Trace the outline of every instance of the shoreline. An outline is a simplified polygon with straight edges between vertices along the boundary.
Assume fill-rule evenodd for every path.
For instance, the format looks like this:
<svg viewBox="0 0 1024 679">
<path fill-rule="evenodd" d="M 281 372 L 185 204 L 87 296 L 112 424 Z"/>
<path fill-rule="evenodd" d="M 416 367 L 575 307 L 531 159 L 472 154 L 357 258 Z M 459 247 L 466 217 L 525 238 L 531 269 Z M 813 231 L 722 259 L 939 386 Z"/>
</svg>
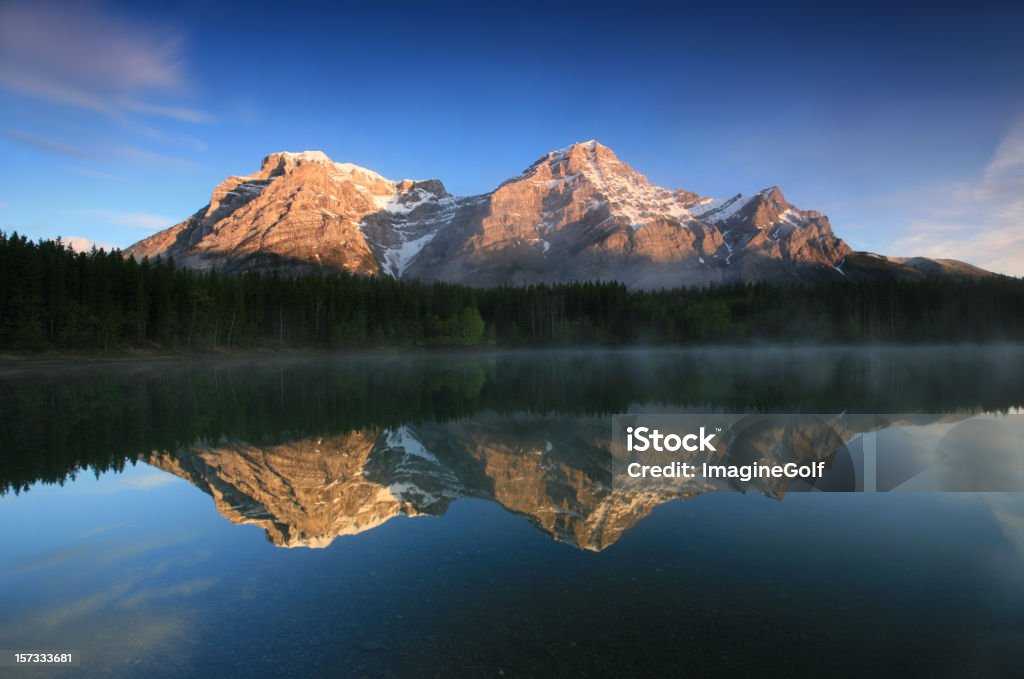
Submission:
<svg viewBox="0 0 1024 679">
<path fill-rule="evenodd" d="M 129 350 L 106 352 L 47 351 L 43 352 L 0 352 L 0 374 L 28 369 L 73 368 L 94 368 L 107 366 L 178 365 L 190 363 L 227 362 L 246 363 L 265 359 L 274 361 L 320 357 L 332 359 L 343 358 L 377 358 L 455 356 L 496 356 L 506 354 L 525 354 L 533 352 L 554 353 L 700 352 L 705 351 L 782 351 L 917 350 L 923 348 L 958 348 L 966 350 L 999 350 L 1024 348 L 1023 341 L 961 342 L 948 341 L 920 343 L 839 343 L 817 342 L 790 343 L 766 342 L 692 344 L 682 345 L 600 345 L 496 347 L 492 346 L 448 347 L 391 347 L 348 349 L 328 349 L 305 347 L 232 350 Z"/>
</svg>

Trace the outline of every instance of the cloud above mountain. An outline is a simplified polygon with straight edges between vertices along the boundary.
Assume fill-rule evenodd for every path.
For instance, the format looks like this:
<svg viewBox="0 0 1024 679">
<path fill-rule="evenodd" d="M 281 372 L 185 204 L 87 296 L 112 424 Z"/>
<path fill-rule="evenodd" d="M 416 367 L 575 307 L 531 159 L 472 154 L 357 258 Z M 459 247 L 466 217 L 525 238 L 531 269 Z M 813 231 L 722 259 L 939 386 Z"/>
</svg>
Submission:
<svg viewBox="0 0 1024 679">
<path fill-rule="evenodd" d="M 174 223 L 174 219 L 166 216 L 142 212 L 132 212 L 103 209 L 78 210 L 79 214 L 123 226 L 148 230 L 155 230 L 165 228 Z"/>
<path fill-rule="evenodd" d="M 982 172 L 973 179 L 950 185 L 928 188 L 917 198 L 923 206 L 924 215 L 910 223 L 905 233 L 893 246 L 894 251 L 934 257 L 965 259 L 990 270 L 1017 276 L 1024 276 L 1024 119 L 1020 119 L 1005 135 Z"/>
<path fill-rule="evenodd" d="M 78 159 L 83 166 L 73 172 L 94 178 L 122 175 L 124 166 L 147 166 L 180 171 L 194 166 L 188 155 L 205 151 L 208 144 L 192 135 L 193 130 L 217 121 L 212 114 L 196 105 L 200 89 L 188 74 L 183 32 L 156 22 L 145 22 L 94 3 L 53 4 L 6 2 L 0 4 L 0 94 L 15 105 L 6 106 L 2 136 L 34 154 Z M 113 165 L 120 166 L 117 173 L 108 172 Z"/>
<path fill-rule="evenodd" d="M 5 3 L 0 10 L 0 42 L 4 47 L 4 57 L 0 64 L 0 85 L 24 95 L 87 110 L 116 118 L 124 118 L 131 114 L 168 118 L 191 123 L 213 122 L 212 114 L 180 103 L 189 92 L 189 83 L 184 71 L 180 35 L 104 14 L 89 4 L 52 6 Z"/>
</svg>

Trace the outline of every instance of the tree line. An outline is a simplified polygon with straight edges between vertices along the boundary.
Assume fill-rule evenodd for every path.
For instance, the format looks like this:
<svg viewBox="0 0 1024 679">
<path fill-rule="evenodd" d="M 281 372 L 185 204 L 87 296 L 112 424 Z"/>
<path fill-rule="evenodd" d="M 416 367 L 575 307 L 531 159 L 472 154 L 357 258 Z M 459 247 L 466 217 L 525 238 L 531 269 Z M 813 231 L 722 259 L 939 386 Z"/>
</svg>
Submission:
<svg viewBox="0 0 1024 679">
<path fill-rule="evenodd" d="M 387 347 L 519 346 L 740 343 L 753 341 L 812 342 L 918 342 L 1024 340 L 1024 280 L 1006 277 L 978 279 L 944 277 L 916 281 L 848 282 L 812 285 L 755 283 L 648 291 L 630 290 L 617 282 L 589 282 L 482 289 L 447 283 L 427 283 L 329 273 L 292 277 L 274 273 L 247 273 L 231 276 L 182 268 L 167 260 L 137 262 L 115 251 L 74 252 L 67 244 L 0 232 L 0 349 L 22 351 L 57 349 L 110 351 L 131 348 L 179 350 L 227 350 L 274 347 L 337 349 Z"/>
</svg>

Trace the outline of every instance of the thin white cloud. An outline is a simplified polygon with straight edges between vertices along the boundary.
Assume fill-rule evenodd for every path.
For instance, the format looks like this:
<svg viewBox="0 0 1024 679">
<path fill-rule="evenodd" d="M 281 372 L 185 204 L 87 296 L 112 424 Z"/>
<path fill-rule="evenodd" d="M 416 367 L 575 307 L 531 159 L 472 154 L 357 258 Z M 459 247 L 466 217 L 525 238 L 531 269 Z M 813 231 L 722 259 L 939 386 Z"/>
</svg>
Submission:
<svg viewBox="0 0 1024 679">
<path fill-rule="evenodd" d="M 13 130 L 9 130 L 2 133 L 8 139 L 21 145 L 55 155 L 79 159 L 100 160 L 108 160 L 115 159 L 175 169 L 186 169 L 194 166 L 193 162 L 184 158 L 161 153 L 130 144 L 111 144 L 103 147 L 101 152 L 95 152 L 40 135 Z M 181 140 L 181 144 L 192 144 L 192 150 L 205 150 L 205 146 L 201 141 L 187 137 Z"/>
<path fill-rule="evenodd" d="M 147 164 L 178 169 L 185 169 L 195 166 L 193 162 L 186 159 L 156 152 L 132 145 L 117 145 L 108 149 L 112 155 L 131 162 Z"/>
<path fill-rule="evenodd" d="M 203 124 L 215 122 L 214 116 L 190 103 L 192 88 L 184 65 L 183 40 L 178 32 L 157 25 L 141 23 L 93 2 L 55 4 L 9 0 L 0 2 L 0 87 L 28 98 L 72 109 L 75 124 L 64 129 L 82 129 L 70 143 L 38 130 L 0 131 L 12 142 L 53 155 L 110 163 L 121 162 L 146 164 L 181 170 L 195 167 L 189 160 L 161 152 L 168 147 L 193 153 L 205 152 L 207 143 L 176 130 L 174 123 Z M 110 178 L 117 176 L 87 167 L 72 170 L 87 177 Z M 114 134 L 108 122 L 96 119 L 96 115 L 116 121 Z"/>
<path fill-rule="evenodd" d="M 120 479 L 121 486 L 135 490 L 145 490 L 156 487 L 176 483 L 180 483 L 180 479 L 174 475 L 160 471 L 137 476 L 127 477 Z"/>
<path fill-rule="evenodd" d="M 66 3 L 59 6 L 50 3 L 4 3 L 0 33 L 13 66 L 29 67 L 38 72 L 46 72 L 65 80 L 102 86 L 164 88 L 180 88 L 184 81 L 179 54 L 180 38 L 176 35 L 155 30 L 151 27 L 130 23 L 86 3 Z"/>
<path fill-rule="evenodd" d="M 1018 276 L 1024 275 L 1024 227 L 1017 225 L 981 228 L 932 222 L 915 222 L 910 227 L 907 234 L 894 243 L 894 252 L 941 259 L 945 258 L 962 260 L 999 273 Z"/>
<path fill-rule="evenodd" d="M 208 149 L 208 145 L 203 141 L 191 135 L 175 132 L 169 133 L 152 126 L 141 123 L 131 122 L 127 124 L 132 130 L 155 141 L 170 145 L 186 148 L 193 152 L 204 152 Z"/>
<path fill-rule="evenodd" d="M 997 272 L 1019 276 L 1024 275 L 1024 119 L 1006 134 L 982 172 L 972 180 L 923 192 L 919 198 L 926 214 L 912 222 L 904 234 L 893 246 L 895 254 L 961 259 Z"/>
<path fill-rule="evenodd" d="M 0 65 L 0 86 L 28 96 L 92 111 L 113 117 L 125 117 L 129 112 L 193 123 L 209 123 L 215 119 L 212 115 L 189 106 L 152 103 L 151 98 L 184 97 L 188 91 L 188 80 L 184 72 L 181 37 L 175 33 L 132 22 L 99 10 L 90 4 L 51 5 L 5 2 L 0 7 L 0 42 L 4 47 L 4 57 Z"/>
<path fill-rule="evenodd" d="M 175 223 L 175 219 L 161 215 L 143 212 L 131 212 L 102 209 L 77 210 L 76 214 L 107 222 L 115 225 L 141 229 L 156 230 L 167 228 Z"/>
<path fill-rule="evenodd" d="M 78 166 L 73 166 L 68 168 L 72 172 L 79 175 L 92 178 L 115 181 L 124 181 L 123 177 L 113 174 L 94 169 L 94 168 Z"/>
<path fill-rule="evenodd" d="M 8 139 L 22 145 L 56 155 L 74 158 L 90 158 L 94 156 L 89 152 L 71 145 L 39 135 L 10 130 L 3 133 Z"/>
<path fill-rule="evenodd" d="M 1020 121 L 1014 129 L 1001 142 L 986 169 L 986 176 L 998 176 L 1004 173 L 1024 168 L 1024 121 Z"/>
<path fill-rule="evenodd" d="M 209 114 L 192 108 L 172 106 L 164 106 L 131 99 L 124 99 L 120 102 L 122 107 L 128 110 L 141 113 L 157 115 L 185 122 L 201 124 L 214 122 L 215 118 Z"/>
<path fill-rule="evenodd" d="M 36 98 L 89 110 L 113 117 L 119 116 L 117 109 L 105 102 L 103 98 L 75 86 L 56 82 L 41 76 L 16 71 L 8 64 L 0 62 L 0 87 Z"/>
</svg>

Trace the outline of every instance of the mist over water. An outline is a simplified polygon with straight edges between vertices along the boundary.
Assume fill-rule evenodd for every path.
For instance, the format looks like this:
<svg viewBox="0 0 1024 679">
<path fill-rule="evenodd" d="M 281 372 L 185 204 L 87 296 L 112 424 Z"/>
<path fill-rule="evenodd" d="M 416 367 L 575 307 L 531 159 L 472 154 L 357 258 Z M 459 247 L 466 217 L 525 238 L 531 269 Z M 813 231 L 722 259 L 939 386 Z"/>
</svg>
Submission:
<svg viewBox="0 0 1024 679">
<path fill-rule="evenodd" d="M 446 676 L 457 657 L 468 676 L 578 674 L 661 676 L 668 674 L 860 674 L 913 658 L 920 675 L 976 670 L 982 676 L 1001 676 L 1017 663 L 1024 636 L 1024 500 L 1019 493 L 787 493 L 788 487 L 745 487 L 747 493 L 669 494 L 619 492 L 611 482 L 609 445 L 613 415 L 623 413 L 1007 413 L 1024 406 L 1024 347 L 759 348 L 283 357 L 6 370 L 0 373 L 0 538 L 13 547 L 0 558 L 0 594 L 12 604 L 0 613 L 0 636 L 9 646 L 81 649 L 83 668 L 115 675 L 272 672 L 288 675 Z"/>
</svg>

